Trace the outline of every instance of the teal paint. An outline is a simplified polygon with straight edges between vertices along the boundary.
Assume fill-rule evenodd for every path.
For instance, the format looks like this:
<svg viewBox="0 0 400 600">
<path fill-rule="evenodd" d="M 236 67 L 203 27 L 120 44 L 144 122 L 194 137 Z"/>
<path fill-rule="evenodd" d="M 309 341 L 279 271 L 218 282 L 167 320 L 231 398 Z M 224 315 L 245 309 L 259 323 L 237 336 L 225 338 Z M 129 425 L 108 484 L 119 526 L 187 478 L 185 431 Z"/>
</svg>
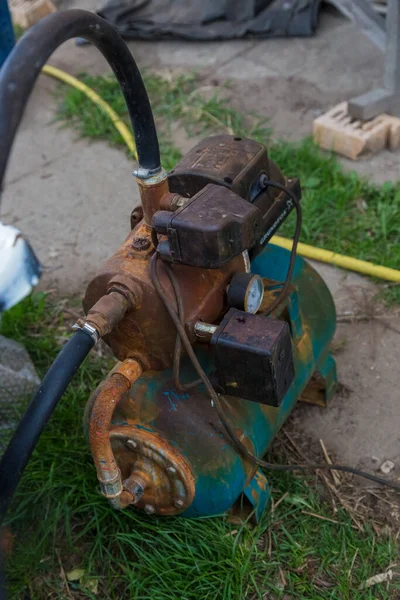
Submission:
<svg viewBox="0 0 400 600">
<path fill-rule="evenodd" d="M 270 492 L 266 476 L 260 469 L 258 469 L 248 485 L 244 489 L 243 493 L 253 507 L 256 523 L 260 520 L 263 512 L 268 505 L 270 498 Z"/>
</svg>

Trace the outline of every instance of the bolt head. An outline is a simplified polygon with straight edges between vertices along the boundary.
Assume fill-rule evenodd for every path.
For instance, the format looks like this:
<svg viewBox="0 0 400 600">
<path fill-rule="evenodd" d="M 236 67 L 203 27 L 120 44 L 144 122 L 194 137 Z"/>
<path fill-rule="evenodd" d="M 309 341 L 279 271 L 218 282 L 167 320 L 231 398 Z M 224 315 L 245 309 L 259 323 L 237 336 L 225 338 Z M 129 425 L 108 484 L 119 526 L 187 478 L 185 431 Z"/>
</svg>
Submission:
<svg viewBox="0 0 400 600">
<path fill-rule="evenodd" d="M 184 505 L 184 504 L 183 500 L 179 499 L 178 499 L 174 501 L 174 506 L 179 509 L 182 509 Z"/>
<path fill-rule="evenodd" d="M 126 445 L 129 449 L 133 450 L 137 449 L 138 444 L 133 440 L 132 439 L 128 439 L 126 442 Z"/>
<path fill-rule="evenodd" d="M 149 248 L 151 244 L 150 240 L 146 237 L 138 237 L 133 239 L 132 243 L 132 247 L 136 250 L 145 250 Z"/>
<path fill-rule="evenodd" d="M 155 510 L 154 506 L 150 505 L 151 504 L 146 504 L 144 508 L 144 511 L 148 514 L 152 514 L 156 511 Z"/>
<path fill-rule="evenodd" d="M 265 188 L 267 186 L 268 178 L 266 174 L 264 173 L 260 176 L 259 180 L 259 184 L 261 188 Z"/>
</svg>

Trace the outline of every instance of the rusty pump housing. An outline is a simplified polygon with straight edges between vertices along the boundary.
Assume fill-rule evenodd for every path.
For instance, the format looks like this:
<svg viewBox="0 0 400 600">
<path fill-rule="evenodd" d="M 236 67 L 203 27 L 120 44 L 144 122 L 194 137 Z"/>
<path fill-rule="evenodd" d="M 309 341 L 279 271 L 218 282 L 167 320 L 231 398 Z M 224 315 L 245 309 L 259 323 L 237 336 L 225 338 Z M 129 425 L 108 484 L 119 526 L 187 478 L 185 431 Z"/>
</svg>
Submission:
<svg viewBox="0 0 400 600">
<path fill-rule="evenodd" d="M 300 196 L 299 182 L 295 179 L 286 180 L 261 144 L 249 139 L 220 134 L 200 141 L 170 173 L 143 180 L 137 177 L 143 206 L 135 208 L 130 219 L 133 227 L 122 247 L 106 262 L 88 286 L 84 301 L 87 323 L 95 327 L 121 363 L 97 389 L 88 402 L 85 421 L 102 492 L 118 510 L 132 505 L 151 514 L 197 516 L 226 512 L 245 493 L 259 514 L 266 504 L 269 493 L 265 475 L 237 452 L 224 432 L 221 423 L 201 385 L 188 388 L 172 374 L 177 340 L 176 328 L 152 281 L 150 263 L 156 251 L 160 258 L 157 262 L 159 280 L 172 306 L 177 306 L 176 292 L 168 270 L 172 272 L 181 294 L 182 320 L 187 335 L 223 399 L 225 414 L 250 451 L 262 456 L 310 378 L 318 373 L 317 357 L 323 353 L 324 373 L 319 379 L 321 402 L 334 392 L 335 368 L 326 348 L 334 330 L 334 308 L 330 295 L 320 278 L 302 259 L 296 259 L 303 279 L 308 280 L 304 292 L 315 300 L 307 303 L 315 317 L 308 322 L 305 306 L 299 307 L 299 290 L 294 282 L 285 301 L 271 317 L 263 314 L 273 301 L 288 267 L 288 252 L 266 244 L 294 206 L 286 193 L 265 184 L 273 178 Z M 250 277 L 250 261 L 260 261 L 264 298 L 257 315 L 229 306 L 229 289 L 237 277 Z M 126 301 L 116 326 L 105 326 L 111 313 L 109 299 L 116 294 Z M 182 378 L 186 383 L 196 376 L 187 358 L 182 361 Z M 323 336 L 321 352 L 313 351 L 313 336 Z M 279 254 L 280 269 L 272 256 Z"/>
<path fill-rule="evenodd" d="M 133 129 L 139 162 L 135 173 L 142 203 L 130 214 L 131 230 L 126 240 L 89 283 L 83 303 L 86 316 L 58 355 L 24 414 L 0 462 L 0 522 L 4 517 L 21 475 L 46 424 L 76 370 L 100 338 L 108 344 L 119 362 L 88 399 L 84 422 L 102 494 L 119 510 L 132 506 L 151 514 L 193 517 L 221 514 L 247 499 L 257 518 L 268 503 L 268 480 L 258 464 L 299 398 L 324 405 L 334 392 L 336 384 L 335 364 L 328 350 L 335 328 L 335 310 L 329 290 L 314 269 L 294 253 L 302 222 L 298 217 L 292 254 L 269 242 L 294 207 L 301 216 L 299 181 L 284 176 L 270 158 L 265 147 L 254 140 L 223 134 L 201 140 L 169 174 L 161 168 L 159 145 L 151 107 L 137 65 L 119 34 L 100 16 L 80 10 L 60 11 L 43 19 L 23 36 L 0 71 L 0 115 L 8 115 L 0 120 L 0 188 L 5 173 L 10 152 L 26 104 L 41 69 L 56 48 L 70 38 L 81 37 L 92 43 L 105 57 L 118 80 L 126 102 Z"/>
</svg>

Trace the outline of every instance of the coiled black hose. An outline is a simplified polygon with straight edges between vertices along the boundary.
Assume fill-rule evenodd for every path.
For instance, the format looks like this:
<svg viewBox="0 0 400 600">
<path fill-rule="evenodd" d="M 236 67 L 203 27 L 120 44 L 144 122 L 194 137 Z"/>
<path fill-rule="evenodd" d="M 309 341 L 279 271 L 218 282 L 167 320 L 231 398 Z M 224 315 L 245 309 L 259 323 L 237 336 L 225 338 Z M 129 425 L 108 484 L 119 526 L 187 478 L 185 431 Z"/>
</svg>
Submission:
<svg viewBox="0 0 400 600">
<path fill-rule="evenodd" d="M 9 443 L 5 452 L 0 461 L 0 525 L 3 520 L 22 474 L 46 424 L 72 378 L 94 345 L 94 340 L 89 333 L 78 329 L 62 349 L 46 374 L 36 394 L 30 403 L 26 411 Z"/>
<path fill-rule="evenodd" d="M 103 19 L 92 13 L 81 10 L 72 10 L 52 14 L 42 20 L 23 36 L 0 70 L 0 191 L 12 145 L 28 99 L 42 68 L 56 48 L 69 39 L 79 37 L 86 39 L 99 49 L 110 65 L 124 94 L 134 133 L 140 167 L 151 174 L 160 170 L 160 151 L 153 115 L 145 87 L 137 66 L 128 48 L 116 30 Z M 81 330 L 76 332 L 60 353 L 46 375 L 39 389 L 18 426 L 0 462 L 0 524 L 4 517 L 22 474 L 48 420 L 74 374 L 92 348 L 94 341 L 88 333 Z"/>
<path fill-rule="evenodd" d="M 52 14 L 43 19 L 23 36 L 9 56 L 0 71 L 0 190 L 15 135 L 31 92 L 43 66 L 54 51 L 67 40 L 77 37 L 84 38 L 96 46 L 106 59 L 113 71 L 123 92 L 132 124 L 138 154 L 139 166 L 151 172 L 157 172 L 160 168 L 160 155 L 157 135 L 152 111 L 144 84 L 136 64 L 127 46 L 116 30 L 103 19 L 93 13 L 81 10 L 70 10 Z"/>
</svg>

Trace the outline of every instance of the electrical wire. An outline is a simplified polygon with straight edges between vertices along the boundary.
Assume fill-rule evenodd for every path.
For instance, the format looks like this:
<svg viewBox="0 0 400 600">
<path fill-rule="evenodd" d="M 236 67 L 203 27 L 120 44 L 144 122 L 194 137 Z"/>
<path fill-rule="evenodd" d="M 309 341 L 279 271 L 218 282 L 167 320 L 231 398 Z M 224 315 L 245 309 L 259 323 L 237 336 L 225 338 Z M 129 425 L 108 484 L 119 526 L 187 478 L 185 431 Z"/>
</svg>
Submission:
<svg viewBox="0 0 400 600">
<path fill-rule="evenodd" d="M 282 191 L 287 194 L 292 201 L 296 210 L 296 226 L 292 244 L 288 270 L 284 284 L 276 298 L 264 313 L 267 316 L 273 312 L 285 299 L 289 291 L 296 258 L 298 244 L 301 232 L 302 222 L 302 211 L 299 199 L 290 189 L 276 181 L 267 180 L 265 183 L 266 188 L 271 187 Z"/>
<path fill-rule="evenodd" d="M 319 463 L 285 465 L 267 462 L 259 458 L 252 454 L 238 437 L 227 420 L 220 402 L 219 396 L 213 387 L 207 375 L 201 365 L 195 353 L 177 312 L 171 305 L 168 297 L 159 280 L 157 269 L 158 255 L 156 250 L 152 258 L 150 267 L 151 275 L 151 279 L 173 322 L 181 339 L 182 344 L 186 351 L 194 367 L 206 389 L 211 399 L 211 404 L 216 410 L 218 416 L 232 444 L 243 457 L 256 466 L 269 470 L 280 471 L 307 471 L 319 469 L 347 472 L 364 478 L 379 484 L 400 492 L 400 485 L 352 467 L 334 464 Z"/>
<path fill-rule="evenodd" d="M 188 390 L 193 388 L 202 383 L 202 379 L 198 379 L 186 384 L 182 384 L 180 380 L 180 364 L 182 349 L 182 344 L 180 335 L 178 332 L 174 351 L 173 366 L 174 381 L 176 386 L 179 390 Z M 165 265 L 167 272 L 169 278 L 175 294 L 180 322 L 184 327 L 184 313 L 183 300 L 180 291 L 179 283 L 170 265 Z"/>
</svg>

